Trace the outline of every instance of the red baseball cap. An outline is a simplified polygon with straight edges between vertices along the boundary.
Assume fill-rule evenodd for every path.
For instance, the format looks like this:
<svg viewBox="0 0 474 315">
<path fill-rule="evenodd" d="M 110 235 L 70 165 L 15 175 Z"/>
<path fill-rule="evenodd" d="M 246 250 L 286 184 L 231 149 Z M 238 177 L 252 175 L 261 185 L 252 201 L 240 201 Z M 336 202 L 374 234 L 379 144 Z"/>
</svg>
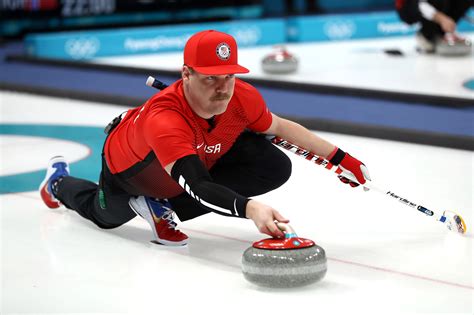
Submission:
<svg viewBox="0 0 474 315">
<path fill-rule="evenodd" d="M 238 64 L 238 57 L 237 44 L 235 40 L 231 35 L 221 32 L 213 30 L 205 30 L 197 33 L 190 37 L 185 46 L 184 51 L 184 64 L 196 70 L 197 72 L 208 75 L 220 75 L 240 73 L 249 73 L 248 69 Z"/>
</svg>

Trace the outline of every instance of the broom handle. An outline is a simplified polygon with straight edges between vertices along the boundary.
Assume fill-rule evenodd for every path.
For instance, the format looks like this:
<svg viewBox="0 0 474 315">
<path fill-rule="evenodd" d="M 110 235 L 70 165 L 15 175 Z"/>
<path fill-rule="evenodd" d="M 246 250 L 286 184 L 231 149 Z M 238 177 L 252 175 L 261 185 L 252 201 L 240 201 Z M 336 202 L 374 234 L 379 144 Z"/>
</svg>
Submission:
<svg viewBox="0 0 474 315">
<path fill-rule="evenodd" d="M 355 182 L 358 182 L 356 178 L 351 174 L 343 172 L 342 169 L 332 164 L 327 160 L 311 152 L 277 136 L 267 136 L 267 138 L 274 144 L 304 158 L 309 161 L 321 166 L 329 170 L 333 169 L 336 174 L 341 175 Z M 384 189 L 377 186 L 372 181 L 367 181 L 363 186 L 396 200 L 409 207 L 417 210 L 443 223 L 446 221 L 446 217 L 438 212 L 429 209 L 421 205 L 411 201 L 397 194 L 390 190 Z"/>
</svg>

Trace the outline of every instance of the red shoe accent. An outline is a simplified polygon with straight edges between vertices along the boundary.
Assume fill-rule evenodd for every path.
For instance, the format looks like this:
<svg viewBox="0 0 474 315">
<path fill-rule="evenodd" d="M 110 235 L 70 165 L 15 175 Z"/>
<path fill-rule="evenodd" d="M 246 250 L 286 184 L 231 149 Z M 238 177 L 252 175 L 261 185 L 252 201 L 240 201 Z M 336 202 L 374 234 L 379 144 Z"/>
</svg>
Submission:
<svg viewBox="0 0 474 315">
<path fill-rule="evenodd" d="M 152 242 L 169 246 L 178 246 L 187 245 L 188 236 L 176 229 L 176 224 L 173 220 L 174 212 L 170 209 L 171 205 L 163 205 L 162 201 L 154 200 L 147 200 L 148 197 L 140 196 L 138 197 L 131 197 L 129 201 L 129 205 L 134 212 L 143 218 L 149 223 L 155 238 Z M 155 207 L 155 209 L 160 215 L 155 214 L 153 207 Z"/>
<path fill-rule="evenodd" d="M 40 194 L 43 201 L 48 207 L 53 209 L 55 208 L 59 208 L 61 205 L 61 203 L 55 199 L 52 199 L 52 195 L 47 191 L 48 182 L 45 183 L 47 184 L 44 184 L 40 191 Z"/>
<path fill-rule="evenodd" d="M 174 228 L 167 220 L 163 219 L 159 219 L 157 222 L 155 219 L 155 225 L 157 237 L 157 242 L 166 245 L 187 245 L 188 236 L 180 231 Z"/>
</svg>

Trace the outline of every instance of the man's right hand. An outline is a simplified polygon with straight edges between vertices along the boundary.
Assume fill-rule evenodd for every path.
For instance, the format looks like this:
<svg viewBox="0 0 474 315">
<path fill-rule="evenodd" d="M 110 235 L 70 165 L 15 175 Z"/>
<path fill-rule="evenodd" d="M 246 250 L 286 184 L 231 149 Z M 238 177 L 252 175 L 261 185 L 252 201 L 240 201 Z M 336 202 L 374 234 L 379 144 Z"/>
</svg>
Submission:
<svg viewBox="0 0 474 315">
<path fill-rule="evenodd" d="M 271 236 L 280 238 L 284 237 L 284 233 L 279 229 L 274 220 L 284 223 L 289 223 L 289 220 L 284 218 L 278 211 L 267 205 L 261 203 L 255 200 L 251 199 L 247 204 L 246 209 L 246 216 L 254 222 L 260 232 Z"/>
</svg>

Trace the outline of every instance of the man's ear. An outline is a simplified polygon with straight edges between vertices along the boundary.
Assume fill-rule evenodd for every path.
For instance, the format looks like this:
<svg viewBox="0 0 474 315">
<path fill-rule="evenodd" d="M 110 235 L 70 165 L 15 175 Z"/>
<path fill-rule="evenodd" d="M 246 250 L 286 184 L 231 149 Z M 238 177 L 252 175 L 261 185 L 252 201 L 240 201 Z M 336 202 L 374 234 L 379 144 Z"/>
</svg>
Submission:
<svg viewBox="0 0 474 315">
<path fill-rule="evenodd" d="M 188 66 L 184 65 L 183 64 L 181 75 L 182 75 L 182 79 L 185 80 L 189 79 L 189 77 L 191 74 L 191 72 Z"/>
</svg>

